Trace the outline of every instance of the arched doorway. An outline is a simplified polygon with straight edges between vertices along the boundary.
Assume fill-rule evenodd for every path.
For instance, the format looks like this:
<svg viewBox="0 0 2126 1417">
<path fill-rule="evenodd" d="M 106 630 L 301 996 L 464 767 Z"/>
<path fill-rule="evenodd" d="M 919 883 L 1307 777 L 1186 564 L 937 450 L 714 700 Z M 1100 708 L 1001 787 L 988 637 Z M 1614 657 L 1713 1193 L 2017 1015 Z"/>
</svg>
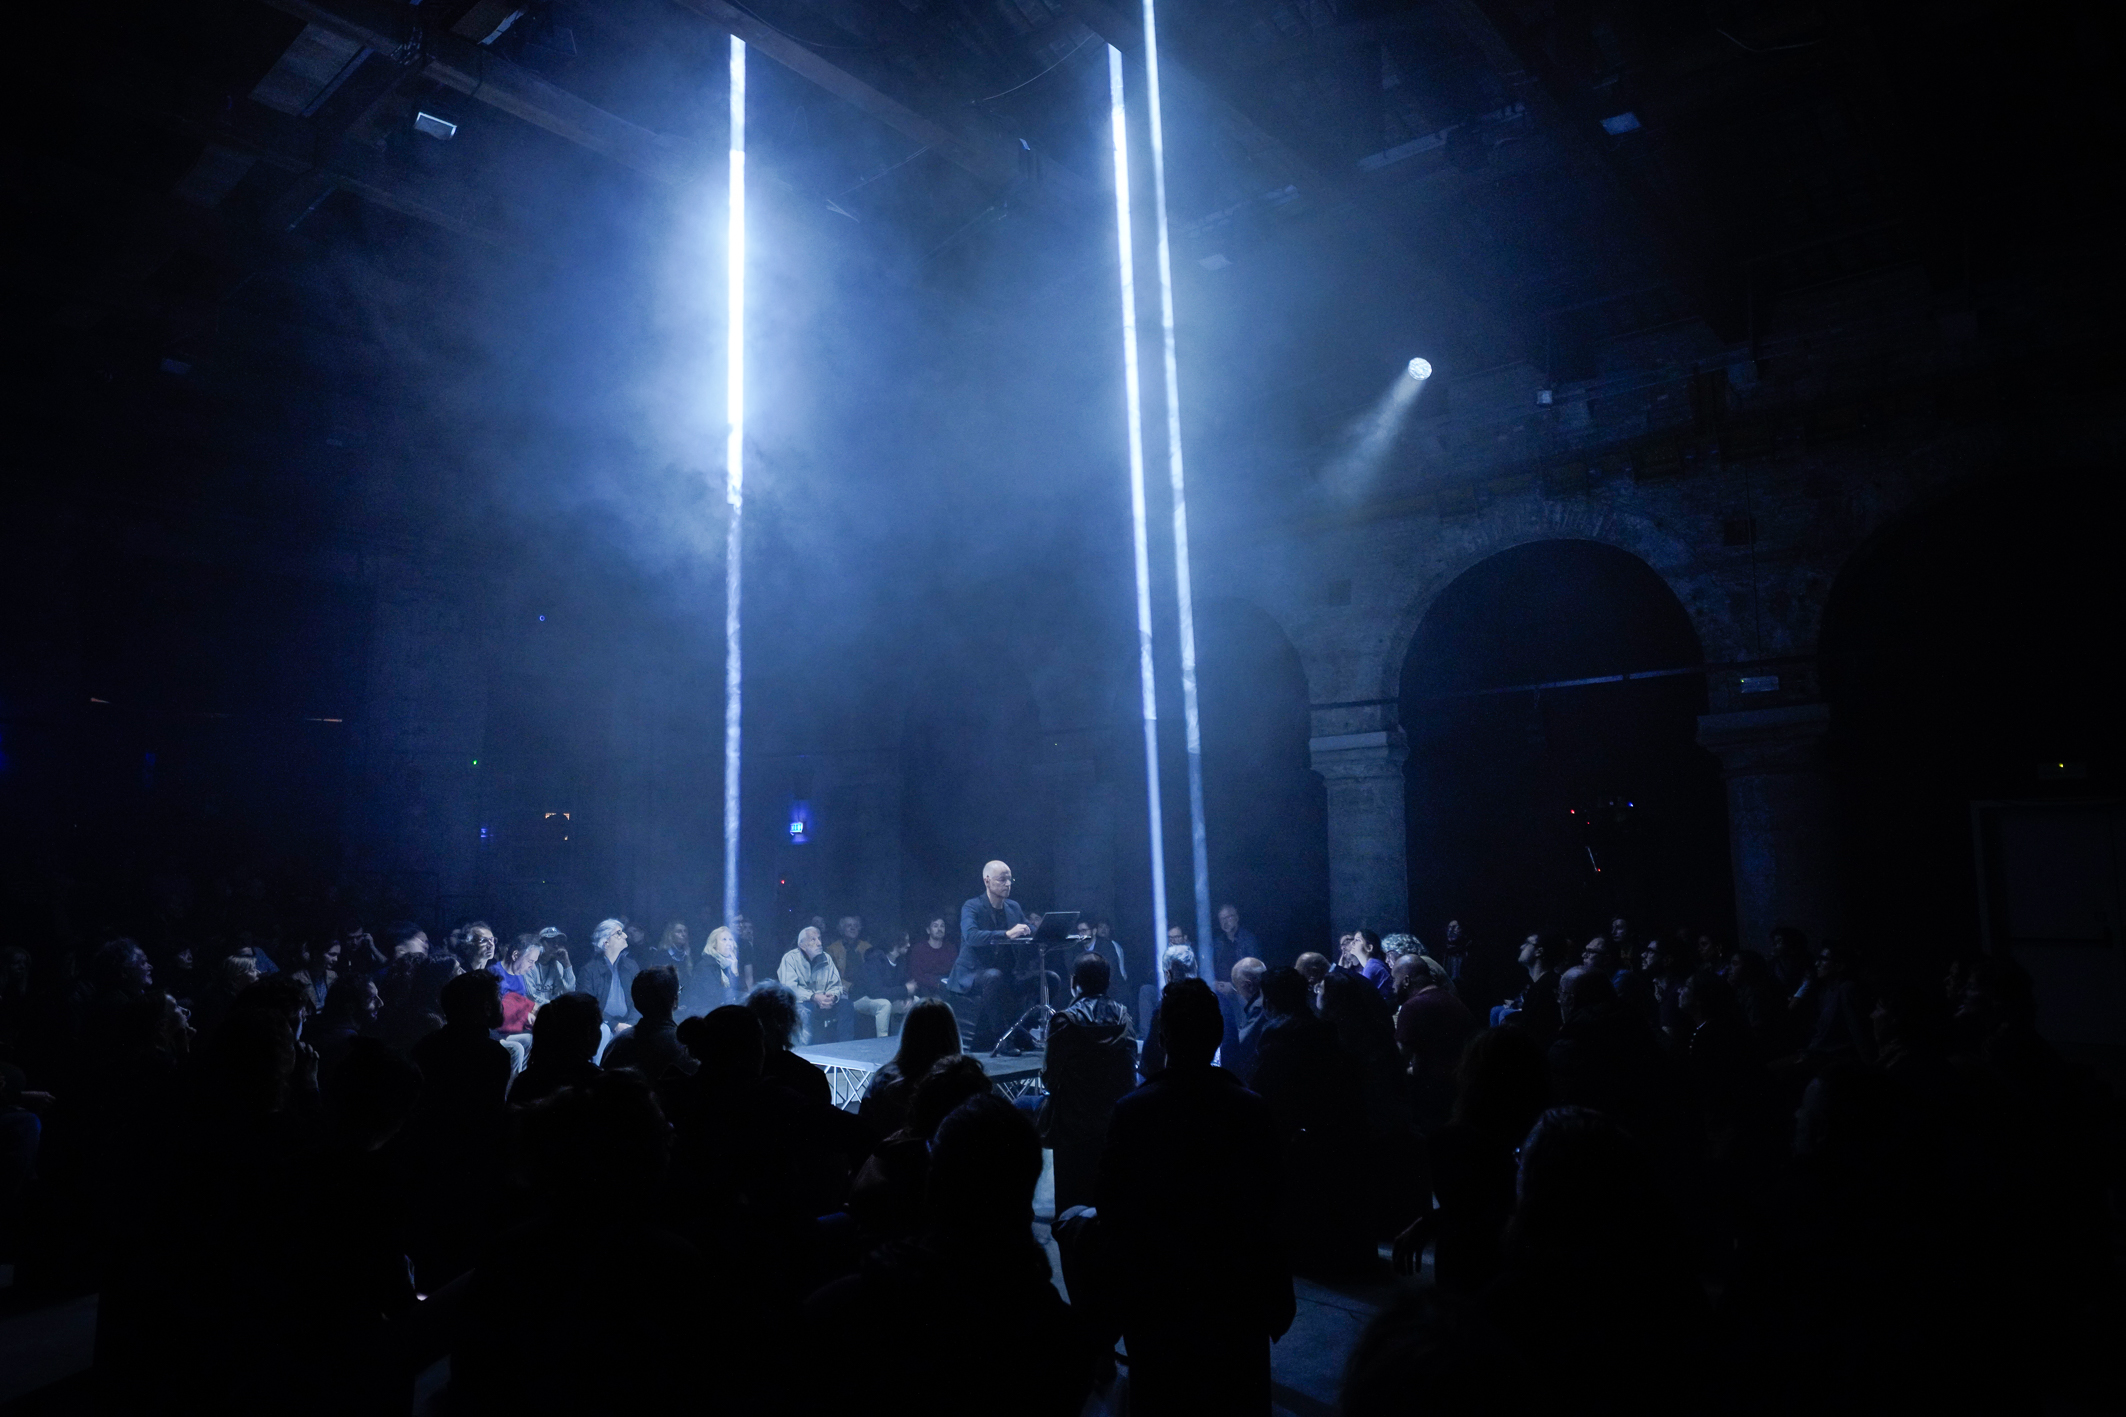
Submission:
<svg viewBox="0 0 2126 1417">
<path fill-rule="evenodd" d="M 1724 796 L 1715 761 L 1695 745 L 1696 717 L 1706 708 L 1704 676 L 1694 671 L 1618 681 L 1613 676 L 1692 669 L 1703 655 L 1684 608 L 1658 574 L 1627 552 L 1597 542 L 1557 539 L 1500 551 L 1462 574 L 1428 607 L 1404 663 L 1400 715 L 1411 746 L 1406 771 L 1412 919 L 1421 934 L 1436 932 L 1449 917 L 1493 938 L 1536 930 L 1592 931 L 1619 913 L 1643 930 L 1683 924 L 1723 931 L 1734 916 Z"/>
<path fill-rule="evenodd" d="M 1326 796 L 1323 784 L 1308 764 L 1309 704 L 1306 677 L 1297 652 L 1274 621 L 1258 608 L 1237 600 L 1213 600 L 1197 609 L 1206 814 L 1213 908 L 1231 901 L 1273 965 L 1290 963 L 1301 951 L 1323 948 L 1329 932 Z M 1187 841 L 1182 836 L 1179 881 L 1186 887 Z M 1179 798 L 1181 827 L 1186 828 L 1186 796 Z"/>
</svg>

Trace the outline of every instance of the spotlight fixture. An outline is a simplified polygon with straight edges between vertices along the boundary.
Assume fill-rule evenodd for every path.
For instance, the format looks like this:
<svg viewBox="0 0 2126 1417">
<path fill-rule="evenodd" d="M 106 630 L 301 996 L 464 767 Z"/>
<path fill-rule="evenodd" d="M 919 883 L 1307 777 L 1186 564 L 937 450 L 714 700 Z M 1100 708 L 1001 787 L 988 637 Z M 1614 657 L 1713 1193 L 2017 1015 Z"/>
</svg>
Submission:
<svg viewBox="0 0 2126 1417">
<path fill-rule="evenodd" d="M 1432 376 L 1433 368 L 1428 360 L 1418 357 L 1410 360 L 1407 367 L 1409 375 L 1412 379 L 1421 382 L 1428 380 Z"/>
</svg>

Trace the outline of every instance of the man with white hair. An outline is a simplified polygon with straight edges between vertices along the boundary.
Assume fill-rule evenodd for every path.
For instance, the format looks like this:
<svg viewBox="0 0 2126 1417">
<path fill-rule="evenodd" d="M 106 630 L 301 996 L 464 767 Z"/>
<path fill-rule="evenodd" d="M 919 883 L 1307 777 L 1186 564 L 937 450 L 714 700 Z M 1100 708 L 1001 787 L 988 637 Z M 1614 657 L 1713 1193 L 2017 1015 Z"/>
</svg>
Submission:
<svg viewBox="0 0 2126 1417">
<path fill-rule="evenodd" d="M 629 1028 L 639 1016 L 632 1001 L 632 985 L 641 963 L 629 948 L 624 922 L 614 917 L 600 921 L 593 931 L 590 957 L 577 972 L 579 989 L 597 999 L 600 1005 L 602 1038 L 599 1057 L 613 1037 Z"/>
<path fill-rule="evenodd" d="M 1022 905 L 1011 897 L 1014 877 L 1010 867 L 1000 860 L 989 861 L 982 870 L 984 893 L 963 903 L 959 952 L 946 983 L 947 991 L 963 997 L 974 1014 L 972 1049 L 978 1050 L 995 1046 L 995 1040 L 1012 1024 L 1017 1012 L 1013 981 L 1015 944 L 1032 936 Z"/>
<path fill-rule="evenodd" d="M 795 945 L 779 962 L 777 980 L 795 996 L 800 1022 L 800 1045 L 812 1043 L 815 1022 L 822 1014 L 836 1023 L 838 1039 L 849 1042 L 854 1033 L 854 1010 L 850 1003 L 847 987 L 830 954 L 826 953 L 819 928 L 807 925 L 799 934 Z"/>
</svg>

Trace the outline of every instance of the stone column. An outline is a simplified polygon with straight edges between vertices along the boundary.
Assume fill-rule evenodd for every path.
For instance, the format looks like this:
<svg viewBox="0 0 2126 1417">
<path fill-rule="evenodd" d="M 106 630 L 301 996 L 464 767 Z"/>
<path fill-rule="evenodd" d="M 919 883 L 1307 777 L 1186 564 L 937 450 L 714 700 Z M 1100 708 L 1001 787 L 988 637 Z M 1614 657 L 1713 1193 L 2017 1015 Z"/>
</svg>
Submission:
<svg viewBox="0 0 2126 1417">
<path fill-rule="evenodd" d="M 1409 907 L 1404 764 L 1408 754 L 1407 738 L 1399 725 L 1379 729 L 1312 737 L 1310 744 L 1312 767 L 1326 782 L 1331 908 L 1336 931 L 1364 927 L 1385 933 L 1407 928 Z"/>
<path fill-rule="evenodd" d="M 1837 927 L 1832 858 L 1830 788 L 1823 758 L 1823 739 L 1829 725 L 1829 706 L 1818 701 L 1708 715 L 1699 718 L 1698 743 L 1719 757 L 1728 789 L 1731 851 L 1739 946 L 1766 951 L 1769 931 L 1778 924 L 1802 927 L 1818 944 Z"/>
</svg>

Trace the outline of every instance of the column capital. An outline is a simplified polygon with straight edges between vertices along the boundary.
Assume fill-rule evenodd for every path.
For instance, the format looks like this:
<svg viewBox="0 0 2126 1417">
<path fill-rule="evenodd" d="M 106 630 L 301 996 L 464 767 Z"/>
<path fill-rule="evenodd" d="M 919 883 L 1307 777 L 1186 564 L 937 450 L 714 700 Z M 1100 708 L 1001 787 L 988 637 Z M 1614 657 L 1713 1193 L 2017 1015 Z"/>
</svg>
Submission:
<svg viewBox="0 0 2126 1417">
<path fill-rule="evenodd" d="M 1697 743 L 1720 758 L 1724 774 L 1731 777 L 1809 770 L 1819 766 L 1818 748 L 1830 725 L 1830 706 L 1820 701 L 1767 708 L 1701 715 L 1698 720 Z"/>
<path fill-rule="evenodd" d="M 1399 726 L 1374 731 L 1316 736 L 1309 741 L 1312 768 L 1327 779 L 1363 779 L 1399 777 L 1408 754 L 1407 737 Z"/>
</svg>

